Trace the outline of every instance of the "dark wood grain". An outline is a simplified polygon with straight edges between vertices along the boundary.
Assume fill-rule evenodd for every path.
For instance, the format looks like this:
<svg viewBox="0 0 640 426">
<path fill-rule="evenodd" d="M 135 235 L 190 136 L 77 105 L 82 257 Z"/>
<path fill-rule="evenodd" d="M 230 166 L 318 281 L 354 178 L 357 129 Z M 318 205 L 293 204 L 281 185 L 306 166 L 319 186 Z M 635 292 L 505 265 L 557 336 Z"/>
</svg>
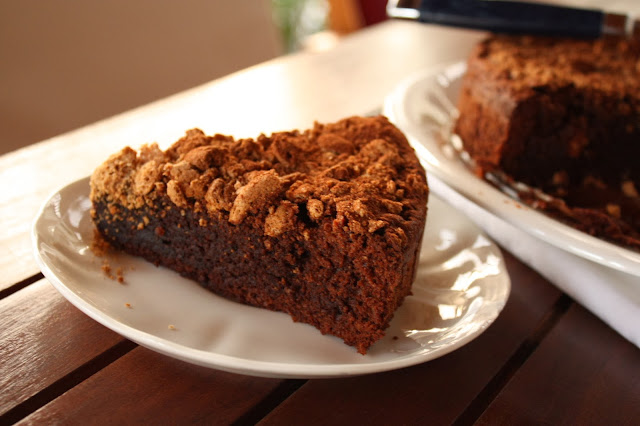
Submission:
<svg viewBox="0 0 640 426">
<path fill-rule="evenodd" d="M 0 387 L 2 395 L 0 399 L 0 415 L 5 413 L 124 340 L 123 338 L 100 325 L 72 306 L 53 288 L 49 282 L 43 279 L 7 297 L 0 301 L 0 373 Z"/>
<path fill-rule="evenodd" d="M 67 424 L 82 424 L 87 418 L 101 424 L 107 421 L 111 424 L 228 424 L 233 422 L 278 389 L 284 380 L 245 376 L 215 370 L 190 364 L 138 347 L 76 387 L 24 419 L 25 423 L 40 424 L 60 423 Z"/>
<path fill-rule="evenodd" d="M 490 425 L 532 424 L 637 425 L 640 421 L 640 350 L 627 341 L 579 305 L 575 303 L 526 363 L 489 407 L 479 420 L 479 424 Z"/>
<path fill-rule="evenodd" d="M 442 358 L 417 366 L 392 372 L 345 379 L 309 381 L 265 418 L 262 424 L 420 424 L 451 424 L 488 384 L 495 375 L 508 365 L 512 357 L 534 332 L 553 309 L 561 294 L 539 275 L 506 253 L 506 258 L 512 279 L 512 294 L 504 310 L 494 324 L 475 340 L 462 348 Z"/>
</svg>

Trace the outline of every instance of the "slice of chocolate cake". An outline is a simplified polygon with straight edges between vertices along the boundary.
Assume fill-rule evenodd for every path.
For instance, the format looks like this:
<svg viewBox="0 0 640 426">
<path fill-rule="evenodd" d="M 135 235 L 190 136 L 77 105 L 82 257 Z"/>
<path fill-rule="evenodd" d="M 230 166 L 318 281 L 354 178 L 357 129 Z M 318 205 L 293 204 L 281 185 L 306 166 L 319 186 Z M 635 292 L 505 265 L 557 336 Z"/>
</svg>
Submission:
<svg viewBox="0 0 640 426">
<path fill-rule="evenodd" d="M 209 136 L 194 129 L 163 153 L 156 145 L 145 145 L 137 152 L 128 147 L 111 157 L 95 171 L 91 179 L 92 217 L 101 236 L 116 248 L 174 270 L 222 296 L 235 301 L 290 314 L 293 320 L 314 325 L 324 334 L 336 335 L 363 354 L 383 335 L 395 311 L 410 292 L 415 273 L 425 221 L 428 192 L 425 173 L 404 135 L 384 117 L 352 117 L 333 124 L 316 124 L 311 130 L 286 132 L 240 140 L 221 135 Z"/>
</svg>

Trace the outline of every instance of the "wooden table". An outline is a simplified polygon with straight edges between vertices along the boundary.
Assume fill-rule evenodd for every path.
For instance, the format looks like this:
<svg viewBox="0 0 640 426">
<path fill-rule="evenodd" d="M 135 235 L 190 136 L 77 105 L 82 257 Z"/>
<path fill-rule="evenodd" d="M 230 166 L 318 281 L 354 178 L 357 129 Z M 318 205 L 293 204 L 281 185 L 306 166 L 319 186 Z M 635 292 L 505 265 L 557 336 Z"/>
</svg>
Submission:
<svg viewBox="0 0 640 426">
<path fill-rule="evenodd" d="M 406 75 L 426 67 L 462 59 L 482 34 L 409 23 L 387 22 L 345 39 L 331 51 L 286 56 L 93 125 L 0 157 L 0 216 L 2 223 L 0 230 L 0 423 L 104 423 L 307 424 L 640 424 L 640 350 L 506 251 L 504 255 L 513 286 L 509 302 L 495 323 L 479 337 L 457 351 L 430 362 L 396 371 L 341 379 L 295 380 L 256 378 L 204 368 L 166 357 L 132 343 L 89 318 L 66 301 L 39 272 L 31 253 L 29 234 L 32 219 L 44 199 L 59 187 L 87 175 L 110 154 L 126 144 L 135 146 L 156 140 L 165 148 L 190 127 L 200 127 L 208 133 L 220 132 L 243 136 L 310 125 L 313 120 L 326 121 L 377 110 L 388 92 Z"/>
</svg>

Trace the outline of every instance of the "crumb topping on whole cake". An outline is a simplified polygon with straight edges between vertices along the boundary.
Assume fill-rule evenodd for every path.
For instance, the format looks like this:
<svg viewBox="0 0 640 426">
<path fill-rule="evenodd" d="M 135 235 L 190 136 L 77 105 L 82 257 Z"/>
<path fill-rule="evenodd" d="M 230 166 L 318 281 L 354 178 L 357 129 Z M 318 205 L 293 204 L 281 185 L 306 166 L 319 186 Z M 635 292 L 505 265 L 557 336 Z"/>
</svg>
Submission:
<svg viewBox="0 0 640 426">
<path fill-rule="evenodd" d="M 155 144 L 143 146 L 138 152 L 127 147 L 111 157 L 94 172 L 91 181 L 91 199 L 105 198 L 113 210 L 142 208 L 165 194 L 177 208 L 206 212 L 210 217 L 224 218 L 233 224 L 241 224 L 248 215 L 267 211 L 263 232 L 267 236 L 277 236 L 307 221 L 316 222 L 327 216 L 335 219 L 334 225 L 347 227 L 351 233 L 371 233 L 390 226 L 400 245 L 404 237 L 403 226 L 415 209 L 406 208 L 419 199 L 423 200 L 428 189 L 419 163 L 406 159 L 409 149 L 403 134 L 383 116 L 366 118 L 354 117 L 326 125 L 316 123 L 311 130 L 275 133 L 270 136 L 262 135 L 255 139 L 241 139 L 220 135 L 208 136 L 198 129 L 189 130 L 185 136 L 164 152 Z"/>
<path fill-rule="evenodd" d="M 563 87 L 567 85 L 606 92 L 622 92 L 640 95 L 640 43 L 620 38 L 608 38 L 595 40 L 563 39 L 560 44 L 556 38 L 525 36 L 494 36 L 479 44 L 477 56 L 486 64 L 485 71 L 489 75 L 511 82 L 512 87 L 522 90 L 528 90 L 532 87 L 541 86 Z"/>
</svg>

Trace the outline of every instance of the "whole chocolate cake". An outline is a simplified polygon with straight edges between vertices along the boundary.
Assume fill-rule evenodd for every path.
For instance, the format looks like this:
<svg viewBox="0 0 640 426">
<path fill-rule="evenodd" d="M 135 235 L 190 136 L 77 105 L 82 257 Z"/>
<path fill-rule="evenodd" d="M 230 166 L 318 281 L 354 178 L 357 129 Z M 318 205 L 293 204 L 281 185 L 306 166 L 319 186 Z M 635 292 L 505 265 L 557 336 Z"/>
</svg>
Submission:
<svg viewBox="0 0 640 426">
<path fill-rule="evenodd" d="M 585 232 L 640 250 L 640 70 L 640 43 L 622 39 L 578 40 L 523 36 L 492 36 L 479 44 L 470 56 L 458 103 L 459 115 L 454 131 L 461 137 L 465 149 L 475 161 L 481 175 L 487 172 L 504 172 L 509 178 L 536 188 L 555 198 L 552 202 L 537 199 L 532 203 Z"/>
<path fill-rule="evenodd" d="M 384 117 L 352 117 L 333 124 L 316 124 L 311 130 L 284 132 L 239 140 L 223 135 L 207 136 L 199 130 L 191 130 L 165 152 L 154 145 L 143 146 L 138 152 L 128 147 L 111 157 L 91 175 L 92 216 L 98 231 L 113 247 L 172 269 L 224 297 L 250 305 L 288 313 L 295 320 L 313 325 L 323 333 L 338 336 L 364 354 L 382 336 L 394 313 L 412 289 L 426 217 L 428 189 L 424 171 L 403 134 Z"/>
</svg>

